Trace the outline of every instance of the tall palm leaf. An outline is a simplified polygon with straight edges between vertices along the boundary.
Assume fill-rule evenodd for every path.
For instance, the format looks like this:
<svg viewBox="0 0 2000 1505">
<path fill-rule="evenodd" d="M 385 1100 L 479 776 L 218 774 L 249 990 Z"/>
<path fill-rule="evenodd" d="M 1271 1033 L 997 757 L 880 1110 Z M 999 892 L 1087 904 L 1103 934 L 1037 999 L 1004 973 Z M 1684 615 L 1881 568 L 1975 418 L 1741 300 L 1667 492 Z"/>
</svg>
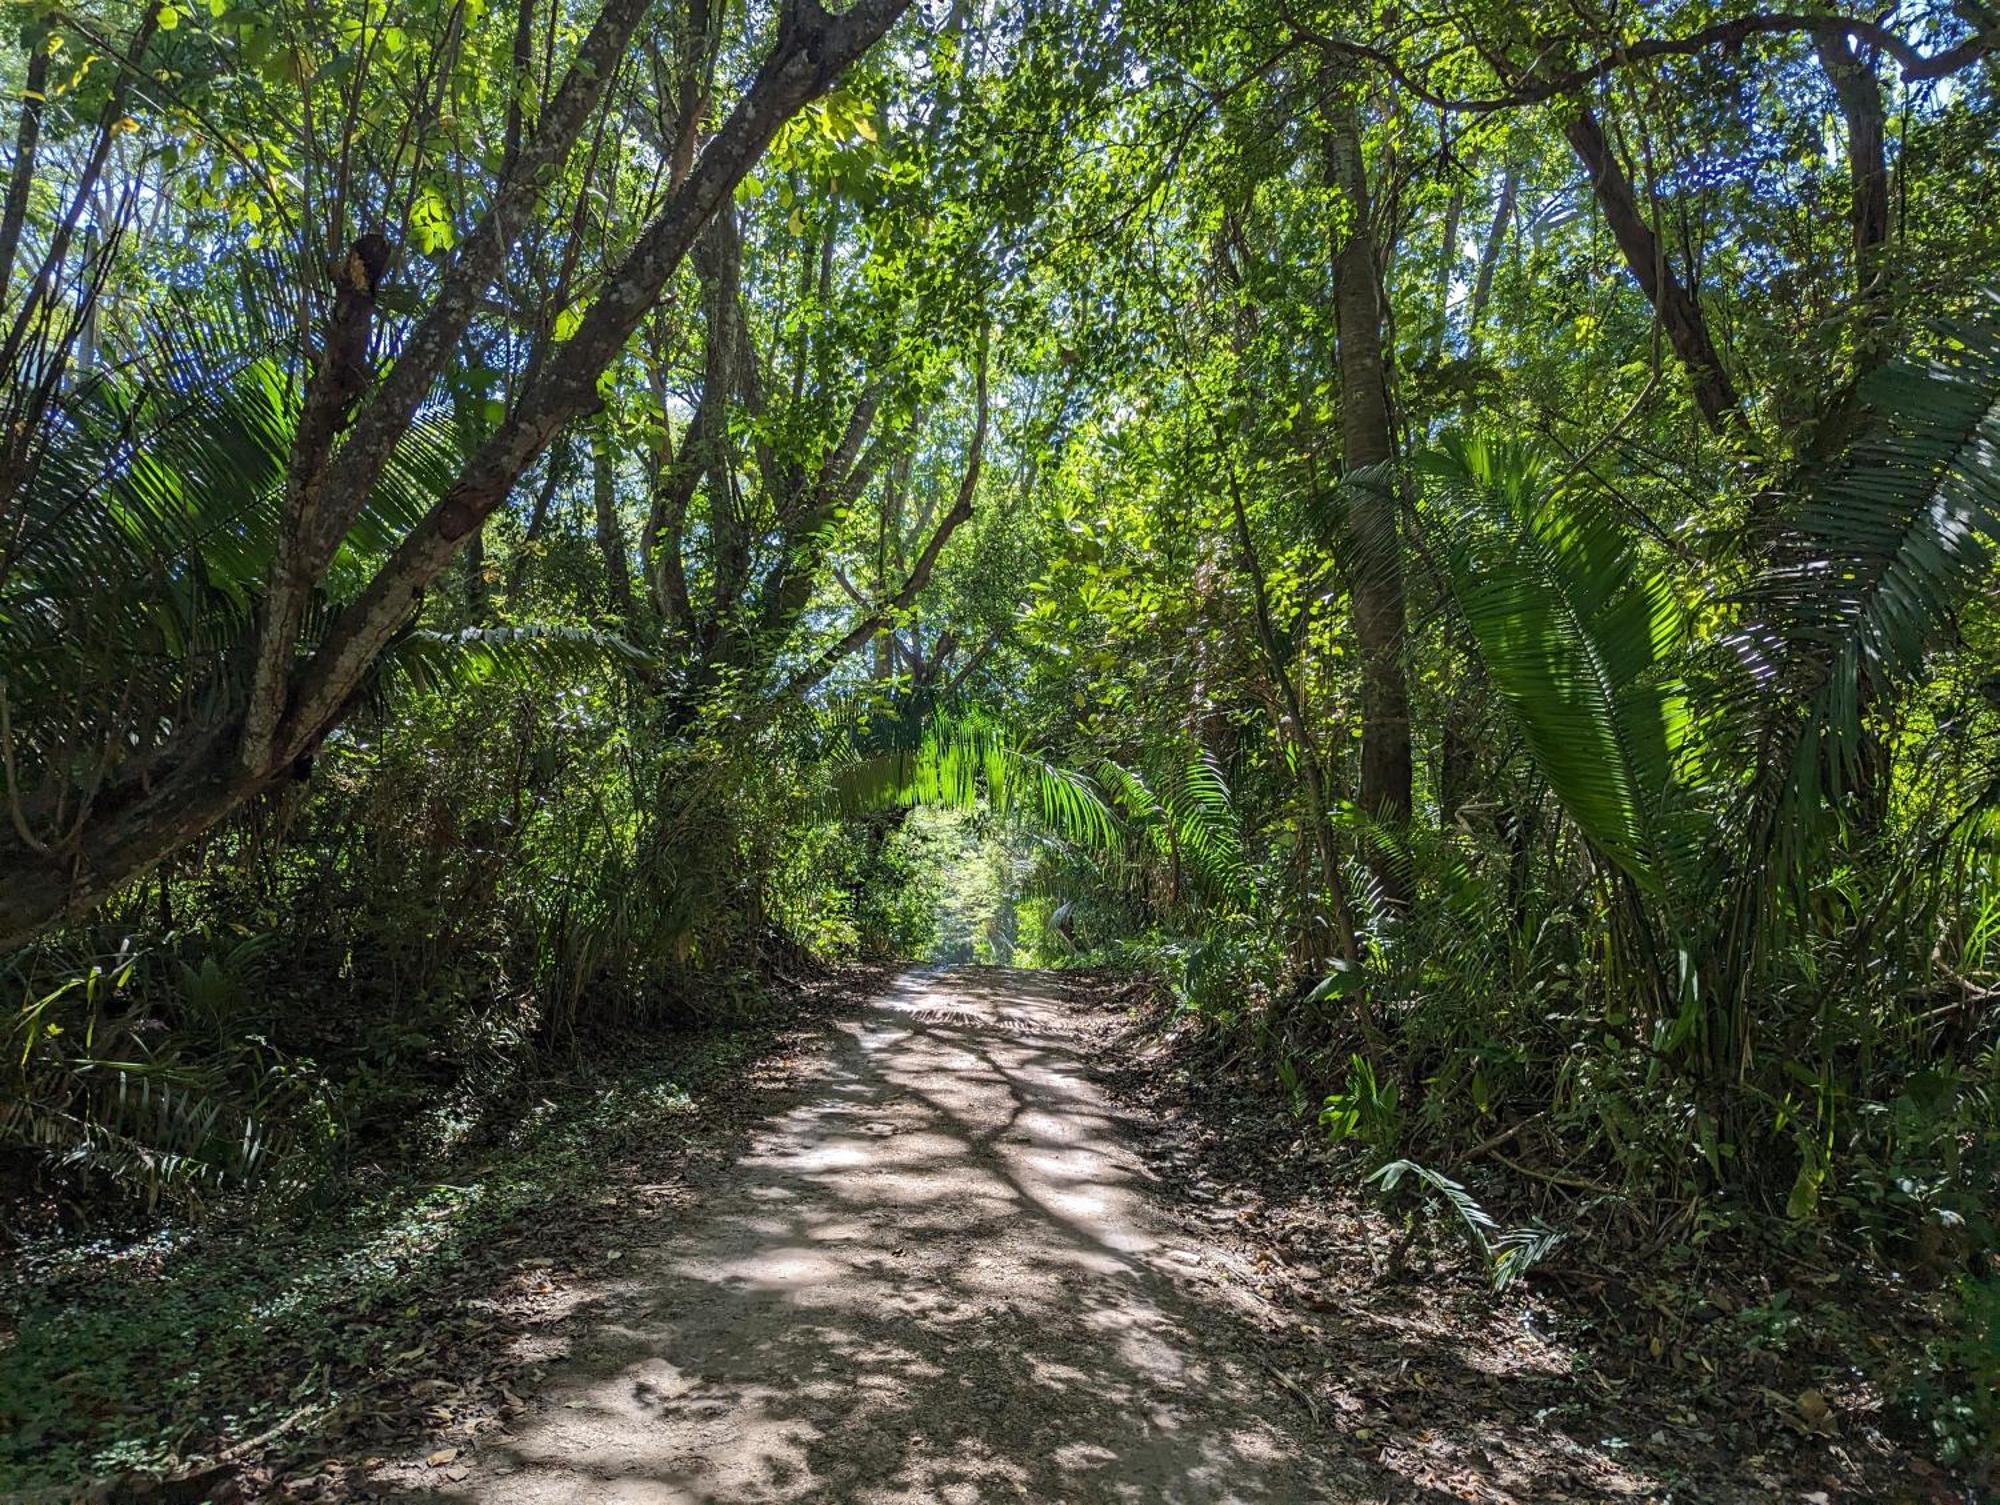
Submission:
<svg viewBox="0 0 2000 1505">
<path fill-rule="evenodd" d="M 1541 455 L 1529 445 L 1453 437 L 1425 462 L 1439 535 L 1454 539 L 1447 557 L 1454 594 L 1488 670 L 1538 768 L 1569 816 L 1591 845 L 1650 893 L 1664 897 L 1685 879 L 1691 844 L 1674 791 L 1674 771 L 1689 725 L 1670 662 L 1685 638 L 1686 624 L 1661 574 L 1646 567 L 1618 521 L 1588 497 L 1556 486 Z"/>
<path fill-rule="evenodd" d="M 554 677 L 572 678 L 609 669 L 643 668 L 655 661 L 618 635 L 581 627 L 524 625 L 494 628 L 469 628 L 456 631 L 417 630 L 405 635 L 389 648 L 378 665 L 377 676 L 386 686 L 434 692 L 495 677 L 528 682 Z"/>
<path fill-rule="evenodd" d="M 831 776 L 832 806 L 846 815 L 899 806 L 922 805 L 969 810 L 984 800 L 998 812 L 1026 820 L 1061 839 L 1090 850 L 1112 853 L 1120 843 L 1117 823 L 1101 793 L 1086 775 L 1058 764 L 1022 744 L 1013 732 L 982 717 L 964 717 L 934 721 L 915 741 L 882 748 L 871 746 L 868 734 L 857 734 L 854 745 L 836 759 Z"/>
<path fill-rule="evenodd" d="M 1921 676 L 1932 653 L 1952 640 L 1959 607 L 1990 571 L 1993 541 L 2000 536 L 2000 318 L 1942 326 L 1937 351 L 1926 360 L 1892 362 L 1861 385 L 1862 433 L 1834 464 L 1807 479 L 1800 502 L 1783 523 L 1766 568 L 1746 595 L 1750 623 L 1731 641 L 1746 672 L 1743 706 L 1756 731 L 1761 753 L 1747 825 L 1755 847 L 1775 859 L 1774 877 L 1794 878 L 1858 779 L 1866 709 Z"/>
</svg>

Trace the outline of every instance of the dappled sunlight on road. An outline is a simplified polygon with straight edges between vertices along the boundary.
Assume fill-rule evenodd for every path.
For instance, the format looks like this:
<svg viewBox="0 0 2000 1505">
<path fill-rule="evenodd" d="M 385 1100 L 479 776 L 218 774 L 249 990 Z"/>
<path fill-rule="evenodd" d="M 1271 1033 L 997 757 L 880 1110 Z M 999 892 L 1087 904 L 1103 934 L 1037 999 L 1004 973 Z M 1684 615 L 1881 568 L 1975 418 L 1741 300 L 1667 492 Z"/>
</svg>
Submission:
<svg viewBox="0 0 2000 1505">
<path fill-rule="evenodd" d="M 659 1248 L 635 1252 L 592 1338 L 551 1375 L 535 1409 L 449 1497 L 498 1501 L 797 1502 L 929 1501 L 1290 1502 L 1362 1498 L 1326 1448 L 1302 1444 L 1294 1402 L 1229 1342 L 1233 1315 L 1212 1289 L 1184 1289 L 1168 1256 L 1173 1233 L 1149 1202 L 1143 1165 L 1116 1136 L 1102 1097 L 1086 1078 L 1052 991 L 1030 974 L 910 975 L 837 1034 L 835 1048 L 799 1103 L 766 1124 L 690 1226 Z"/>
</svg>

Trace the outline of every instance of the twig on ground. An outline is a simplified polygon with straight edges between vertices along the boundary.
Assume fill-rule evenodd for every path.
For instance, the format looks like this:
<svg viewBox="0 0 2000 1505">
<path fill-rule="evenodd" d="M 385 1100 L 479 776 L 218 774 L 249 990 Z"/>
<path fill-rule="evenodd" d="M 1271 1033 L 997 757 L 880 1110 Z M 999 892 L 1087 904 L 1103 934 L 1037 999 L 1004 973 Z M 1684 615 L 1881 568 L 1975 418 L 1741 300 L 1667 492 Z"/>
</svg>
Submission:
<svg viewBox="0 0 2000 1505">
<path fill-rule="evenodd" d="M 1516 1123 L 1512 1127 L 1490 1137 L 1466 1152 L 1464 1159 L 1471 1160 L 1482 1158 L 1515 1139 L 1527 1128 L 1545 1116 L 1545 1110 L 1534 1113 Z"/>
<path fill-rule="evenodd" d="M 1312 1395 L 1278 1367 L 1267 1360 L 1259 1360 L 1263 1367 L 1289 1391 L 1300 1399 L 1307 1409 L 1316 1428 L 1323 1426 L 1319 1405 Z"/>
</svg>

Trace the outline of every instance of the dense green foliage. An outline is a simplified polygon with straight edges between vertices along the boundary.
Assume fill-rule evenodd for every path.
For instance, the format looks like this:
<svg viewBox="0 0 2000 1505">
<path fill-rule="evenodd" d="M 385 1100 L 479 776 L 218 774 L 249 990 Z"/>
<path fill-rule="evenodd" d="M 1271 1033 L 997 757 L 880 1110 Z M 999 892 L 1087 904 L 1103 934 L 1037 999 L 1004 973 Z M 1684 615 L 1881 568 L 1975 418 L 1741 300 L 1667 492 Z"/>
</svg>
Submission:
<svg viewBox="0 0 2000 1505">
<path fill-rule="evenodd" d="M 38 1232 L 112 1205 L 311 1197 L 392 1144 L 443 1146 L 534 1059 L 593 1029 L 669 1027 L 755 1008 L 769 979 L 851 955 L 1122 963 L 1158 977 L 1231 1055 L 1256 1061 L 1396 1196 L 1429 1187 L 1505 1280 L 1568 1247 L 1836 1246 L 1911 1283 L 1942 1336 L 1890 1381 L 1956 1465 L 2000 1437 L 2000 617 L 1999 25 L 1983 4 L 1772 14 L 1732 3 L 1421 15 L 1355 4 L 920 5 L 546 3 L 18 5 L 0 71 L 20 108 L 0 225 L 0 969 L 0 1189 Z"/>
</svg>

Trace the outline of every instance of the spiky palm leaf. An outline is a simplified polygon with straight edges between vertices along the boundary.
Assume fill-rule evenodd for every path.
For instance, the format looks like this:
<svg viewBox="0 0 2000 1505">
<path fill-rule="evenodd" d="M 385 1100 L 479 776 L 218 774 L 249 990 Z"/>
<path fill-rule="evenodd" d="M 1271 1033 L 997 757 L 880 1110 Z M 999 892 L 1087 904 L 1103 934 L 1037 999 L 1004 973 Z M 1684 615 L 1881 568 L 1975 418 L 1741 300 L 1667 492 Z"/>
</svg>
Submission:
<svg viewBox="0 0 2000 1505">
<path fill-rule="evenodd" d="M 1690 843 L 1673 796 L 1674 769 L 1689 725 L 1669 665 L 1686 632 L 1664 576 L 1646 567 L 1618 521 L 1587 496 L 1559 488 L 1538 451 L 1524 444 L 1455 437 L 1446 441 L 1424 466 L 1433 483 L 1432 505 L 1450 509 L 1437 531 L 1457 544 L 1447 555 L 1455 596 L 1494 683 L 1550 788 L 1590 843 L 1649 892 L 1664 896 L 1683 879 Z"/>
<path fill-rule="evenodd" d="M 1126 827 L 1156 862 L 1172 866 L 1180 877 L 1191 882 L 1209 899 L 1227 905 L 1244 899 L 1248 879 L 1243 860 L 1240 823 L 1227 782 L 1213 760 L 1199 752 L 1183 762 L 1173 763 L 1154 781 L 1112 758 L 1101 759 L 1094 768 L 1096 780 L 1126 817 Z"/>
<path fill-rule="evenodd" d="M 849 815 L 898 806 L 925 805 L 964 810 L 976 808 L 983 798 L 998 813 L 1027 819 L 1046 832 L 1081 847 L 1102 852 L 1116 851 L 1119 840 L 1116 820 L 1088 776 L 1064 767 L 1023 745 L 1013 732 L 981 717 L 938 720 L 912 745 L 856 751 L 836 761 L 830 780 L 833 807 Z"/>
<path fill-rule="evenodd" d="M 1834 464 L 1808 479 L 1800 503 L 1784 521 L 1766 568 L 1746 596 L 1751 623 L 1731 639 L 1748 677 L 1742 702 L 1756 731 L 1762 757 L 1747 825 L 1758 850 L 1770 850 L 1781 876 L 1796 875 L 1830 816 L 1858 784 L 1867 707 L 1921 676 L 1931 654 L 1952 639 L 1959 608 L 1990 570 L 1993 542 L 2000 537 L 2000 316 L 1942 327 L 1937 351 L 1925 361 L 1895 361 L 1861 384 L 1862 433 Z"/>
<path fill-rule="evenodd" d="M 1179 845 L 1205 879 L 1217 889 L 1233 890 L 1241 886 L 1244 874 L 1240 823 L 1228 785 L 1213 758 L 1203 752 L 1182 763 L 1167 784 L 1166 811 L 1175 824 Z"/>
<path fill-rule="evenodd" d="M 446 631 L 418 630 L 405 635 L 386 651 L 378 666 L 378 675 L 386 684 L 427 693 L 498 676 L 530 682 L 554 677 L 573 678 L 609 669 L 644 668 L 655 661 L 616 634 L 586 628 L 531 625 Z"/>
</svg>

